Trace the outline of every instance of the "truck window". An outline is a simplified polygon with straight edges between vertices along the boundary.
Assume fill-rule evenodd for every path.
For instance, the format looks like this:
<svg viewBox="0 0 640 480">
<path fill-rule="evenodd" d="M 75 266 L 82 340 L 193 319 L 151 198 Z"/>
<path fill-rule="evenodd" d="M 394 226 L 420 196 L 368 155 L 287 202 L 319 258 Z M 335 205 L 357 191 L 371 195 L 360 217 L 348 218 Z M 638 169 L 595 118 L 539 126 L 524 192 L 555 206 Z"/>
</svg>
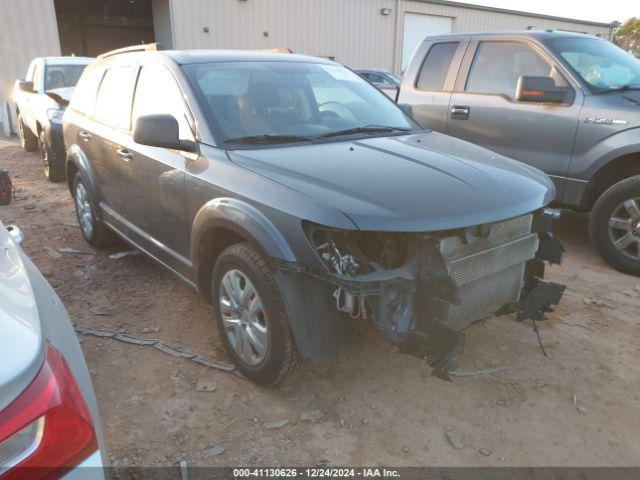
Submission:
<svg viewBox="0 0 640 480">
<path fill-rule="evenodd" d="M 470 71 L 465 90 L 469 92 L 495 94 L 503 95 L 511 99 L 515 98 L 518 79 L 522 76 L 548 76 L 553 77 L 557 86 L 566 85 L 566 81 L 560 76 L 550 64 L 529 47 L 520 43 L 500 42 L 481 42 L 478 48 Z"/>
<path fill-rule="evenodd" d="M 129 66 L 107 68 L 98 92 L 96 103 L 95 115 L 97 119 L 106 123 L 128 130 L 130 129 L 131 93 L 131 77 L 133 68 Z"/>
<path fill-rule="evenodd" d="M 454 42 L 442 43 L 435 44 L 430 48 L 421 68 L 416 87 L 422 90 L 443 90 L 445 81 L 453 58 L 460 43 Z"/>
<path fill-rule="evenodd" d="M 42 85 L 42 72 L 41 63 L 37 63 L 34 70 L 33 77 L 34 91 L 39 92 Z"/>
<path fill-rule="evenodd" d="M 180 139 L 189 140 L 194 139 L 187 117 L 187 108 L 181 91 L 171 73 L 166 67 L 158 65 L 143 66 L 138 78 L 132 112 L 133 126 L 140 116 L 156 114 L 168 114 L 174 116 L 178 122 Z"/>
</svg>

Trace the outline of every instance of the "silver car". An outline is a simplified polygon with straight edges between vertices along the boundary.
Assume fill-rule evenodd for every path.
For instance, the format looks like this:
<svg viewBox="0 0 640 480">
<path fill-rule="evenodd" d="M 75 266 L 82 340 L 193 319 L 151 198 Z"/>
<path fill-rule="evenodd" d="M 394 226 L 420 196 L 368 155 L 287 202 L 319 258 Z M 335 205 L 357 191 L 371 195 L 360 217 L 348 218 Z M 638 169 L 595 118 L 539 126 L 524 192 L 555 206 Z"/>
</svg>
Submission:
<svg viewBox="0 0 640 480">
<path fill-rule="evenodd" d="M 85 361 L 67 312 L 53 289 L 19 246 L 22 238 L 20 230 L 14 226 L 5 227 L 0 221 L 0 478 L 27 478 L 104 479 L 103 461 L 104 445 L 95 396 Z"/>
</svg>

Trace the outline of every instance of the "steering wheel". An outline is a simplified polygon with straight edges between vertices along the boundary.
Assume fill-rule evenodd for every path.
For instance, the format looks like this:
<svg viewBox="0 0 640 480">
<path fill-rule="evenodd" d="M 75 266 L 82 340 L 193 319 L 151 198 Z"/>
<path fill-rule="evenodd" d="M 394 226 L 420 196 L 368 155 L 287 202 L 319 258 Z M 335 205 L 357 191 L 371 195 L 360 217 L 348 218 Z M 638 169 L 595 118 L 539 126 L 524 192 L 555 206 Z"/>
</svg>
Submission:
<svg viewBox="0 0 640 480">
<path fill-rule="evenodd" d="M 327 105 L 333 104 L 343 109 L 347 112 L 347 117 L 351 117 L 352 120 L 357 120 L 355 113 L 351 109 L 345 105 L 335 101 L 329 101 L 321 103 L 318 106 L 319 111 L 323 107 Z M 339 113 L 331 110 L 328 110 L 320 112 L 321 115 L 330 114 L 339 118 L 343 118 Z"/>
</svg>

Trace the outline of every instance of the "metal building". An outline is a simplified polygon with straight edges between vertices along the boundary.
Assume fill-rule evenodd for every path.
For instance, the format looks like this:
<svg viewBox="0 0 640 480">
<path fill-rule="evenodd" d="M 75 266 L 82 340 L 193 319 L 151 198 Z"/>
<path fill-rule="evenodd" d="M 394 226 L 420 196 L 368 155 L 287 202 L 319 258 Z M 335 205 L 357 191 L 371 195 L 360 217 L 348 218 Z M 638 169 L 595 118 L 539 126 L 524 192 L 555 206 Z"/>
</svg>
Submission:
<svg viewBox="0 0 640 480">
<path fill-rule="evenodd" d="M 445 0 L 0 0 L 0 119 L 7 131 L 10 91 L 14 81 L 24 75 L 31 59 L 38 56 L 68 55 L 72 54 L 94 56 L 105 51 L 136 43 L 156 41 L 176 49 L 243 49 L 290 48 L 293 52 L 328 57 L 351 67 L 378 67 L 400 72 L 414 48 L 424 36 L 432 34 L 533 29 L 551 29 L 577 31 L 610 38 L 611 24 L 576 20 L 474 5 Z"/>
</svg>

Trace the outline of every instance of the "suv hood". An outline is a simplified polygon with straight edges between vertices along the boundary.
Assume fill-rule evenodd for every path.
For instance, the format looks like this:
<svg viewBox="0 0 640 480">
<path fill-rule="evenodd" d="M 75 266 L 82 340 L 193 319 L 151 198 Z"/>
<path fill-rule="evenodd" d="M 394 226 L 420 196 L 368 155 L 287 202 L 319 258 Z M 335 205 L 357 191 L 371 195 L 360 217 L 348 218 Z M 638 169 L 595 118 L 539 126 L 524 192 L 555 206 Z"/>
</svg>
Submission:
<svg viewBox="0 0 640 480">
<path fill-rule="evenodd" d="M 260 149 L 229 151 L 229 157 L 233 162 L 334 208 L 348 216 L 359 229 L 371 231 L 438 231 L 496 222 L 528 213 L 548 204 L 555 197 L 555 189 L 549 178 L 538 170 L 461 140 L 434 132 L 424 132 L 417 134 L 370 138 L 352 141 Z"/>
</svg>

